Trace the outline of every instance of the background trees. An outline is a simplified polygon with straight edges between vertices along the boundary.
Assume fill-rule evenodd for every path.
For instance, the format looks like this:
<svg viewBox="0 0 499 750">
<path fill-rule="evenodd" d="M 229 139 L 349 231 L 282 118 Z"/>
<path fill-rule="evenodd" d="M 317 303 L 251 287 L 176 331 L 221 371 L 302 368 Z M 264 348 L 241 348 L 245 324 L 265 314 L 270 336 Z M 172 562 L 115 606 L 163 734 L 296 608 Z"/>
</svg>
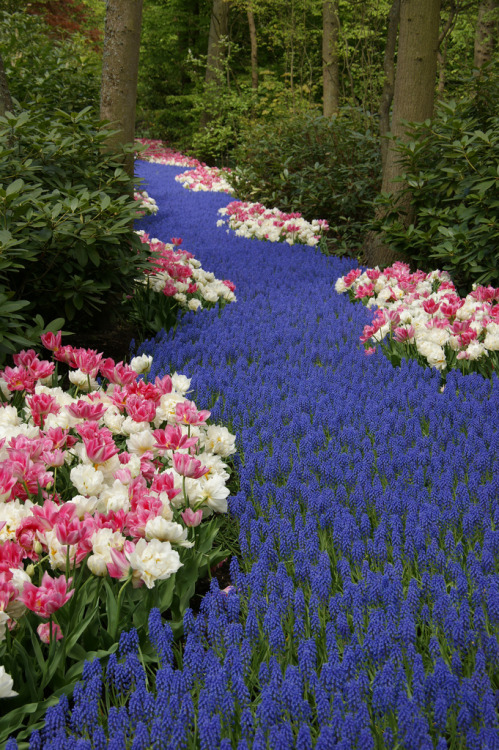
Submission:
<svg viewBox="0 0 499 750">
<path fill-rule="evenodd" d="M 385 230 L 395 214 L 403 221 L 405 232 L 415 231 L 422 221 L 413 187 L 402 179 L 407 163 L 400 163 L 401 142 L 413 143 L 415 129 L 406 140 L 406 121 L 422 121 L 433 117 L 435 102 L 468 102 L 470 109 L 493 97 L 499 12 L 497 0 L 295 0 L 125 0 L 113 21 L 124 21 L 123 8 L 133 8 L 135 33 L 129 33 L 130 47 L 120 73 L 111 63 L 112 18 L 118 0 L 70 0 L 18 0 L 0 0 L 0 7 L 23 6 L 22 26 L 34 13 L 44 20 L 47 38 L 58 43 L 14 51 L 6 41 L 1 48 L 7 81 L 15 81 L 14 97 L 23 106 L 37 96 L 70 113 L 88 104 L 95 112 L 100 98 L 101 115 L 117 123 L 116 144 L 132 141 L 141 1 L 143 5 L 137 87 L 137 134 L 161 139 L 211 164 L 239 166 L 239 195 L 272 201 L 280 207 L 303 211 L 310 219 L 322 214 L 333 226 L 329 239 L 330 251 L 357 253 L 362 246 L 368 263 L 388 262 L 404 246 Z M 104 19 L 107 8 L 108 26 L 105 36 Z M 484 90 L 477 94 L 477 80 Z M 375 206 L 372 198 L 382 192 Z"/>
</svg>

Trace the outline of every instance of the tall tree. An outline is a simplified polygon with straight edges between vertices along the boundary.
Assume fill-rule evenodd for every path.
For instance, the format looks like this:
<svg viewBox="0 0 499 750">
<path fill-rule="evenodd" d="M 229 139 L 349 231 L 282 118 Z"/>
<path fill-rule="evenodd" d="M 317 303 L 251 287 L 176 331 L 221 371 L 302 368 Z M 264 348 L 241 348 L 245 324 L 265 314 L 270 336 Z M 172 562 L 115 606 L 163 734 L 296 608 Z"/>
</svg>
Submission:
<svg viewBox="0 0 499 750">
<path fill-rule="evenodd" d="M 247 15 L 250 39 L 251 61 L 251 73 L 252 87 L 255 91 L 258 87 L 258 61 L 257 40 L 256 27 L 252 5 L 252 1 L 250 0 L 247 10 Z"/>
<path fill-rule="evenodd" d="M 329 117 L 336 113 L 339 108 L 339 69 L 338 46 L 339 23 L 338 0 L 324 0 L 323 5 L 323 27 L 322 50 L 323 76 L 323 116 Z"/>
<path fill-rule="evenodd" d="M 208 43 L 207 63 L 205 77 L 205 82 L 206 88 L 220 84 L 223 73 L 225 56 L 224 53 L 224 40 L 228 34 L 229 0 L 213 0 Z M 201 118 L 201 126 L 205 128 L 209 121 L 209 114 L 206 109 Z"/>
<path fill-rule="evenodd" d="M 396 199 L 403 187 L 403 183 L 395 180 L 403 175 L 397 152 L 395 139 L 407 139 L 405 122 L 421 122 L 433 115 L 433 109 L 436 77 L 440 14 L 440 0 L 401 0 L 398 49 L 391 124 L 391 133 L 393 137 L 389 142 L 382 178 L 382 193 L 392 193 Z M 367 237 L 363 249 L 365 262 L 369 265 L 388 265 L 399 257 L 376 236 Z M 402 220 L 409 221 L 408 204 L 399 200 L 398 207 Z"/>
<path fill-rule="evenodd" d="M 4 116 L 7 111 L 12 111 L 12 101 L 6 75 L 2 56 L 0 54 L 0 116 Z"/>
<path fill-rule="evenodd" d="M 384 73 L 384 81 L 379 110 L 379 127 L 381 139 L 382 168 L 385 164 L 388 150 L 388 143 L 386 136 L 390 129 L 390 111 L 393 99 L 395 76 L 395 54 L 397 42 L 400 13 L 400 0 L 394 0 L 388 14 L 387 33 L 383 65 Z"/>
<path fill-rule="evenodd" d="M 474 65 L 475 69 L 480 70 L 487 63 L 491 61 L 494 48 L 497 38 L 498 14 L 498 4 L 497 0 L 481 0 L 479 7 L 475 33 L 474 48 Z"/>
<path fill-rule="evenodd" d="M 107 0 L 102 71 L 100 111 L 101 119 L 110 120 L 116 127 L 117 132 L 107 140 L 110 148 L 118 148 L 124 144 L 133 142 L 135 133 L 135 118 L 140 40 L 143 0 Z M 125 160 L 125 169 L 133 177 L 133 154 L 128 154 Z"/>
</svg>

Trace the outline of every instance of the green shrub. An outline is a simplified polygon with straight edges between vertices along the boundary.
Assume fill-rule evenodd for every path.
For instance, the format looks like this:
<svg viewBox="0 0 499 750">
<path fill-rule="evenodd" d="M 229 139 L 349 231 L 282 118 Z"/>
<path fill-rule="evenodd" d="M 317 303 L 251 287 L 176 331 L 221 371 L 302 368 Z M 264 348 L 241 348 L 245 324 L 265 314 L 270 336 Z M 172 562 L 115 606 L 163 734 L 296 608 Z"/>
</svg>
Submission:
<svg viewBox="0 0 499 750">
<path fill-rule="evenodd" d="M 77 113 L 54 112 L 50 121 L 41 113 L 32 110 L 0 118 L 0 197 L 3 207 L 0 219 L 1 258 L 7 265 L 0 269 L 9 297 L 15 301 L 28 299 L 31 310 L 47 319 L 63 314 L 75 332 L 95 325 L 105 306 L 107 319 L 118 307 L 123 294 L 129 291 L 147 252 L 132 228 L 133 220 L 137 217 L 136 204 L 132 197 L 133 183 L 121 166 L 122 155 L 102 150 L 108 131 L 87 109 Z"/>
<path fill-rule="evenodd" d="M 410 197 L 410 223 L 406 228 L 397 213 L 396 205 L 390 196 L 381 196 L 378 202 L 387 212 L 383 219 L 373 223 L 373 228 L 384 232 L 384 238 L 389 246 L 402 253 L 417 267 L 427 271 L 437 269 L 448 271 L 461 294 L 469 293 L 473 284 L 499 286 L 498 250 L 499 230 L 497 219 L 499 203 L 499 117 L 494 112 L 493 102 L 497 103 L 496 90 L 479 80 L 477 94 L 458 103 L 452 102 L 440 104 L 434 119 L 410 126 L 410 141 L 397 146 L 403 166 L 406 185 L 401 195 Z"/>
<path fill-rule="evenodd" d="M 54 32 L 40 17 L 24 12 L 0 13 L 0 47 L 11 94 L 23 107 L 37 99 L 37 106 L 51 111 L 56 108 L 76 112 L 88 106 L 97 107 L 99 99 L 100 73 L 100 64 L 99 57 L 83 36 L 74 33 L 69 40 L 54 39 Z"/>
<path fill-rule="evenodd" d="M 270 124 L 259 125 L 248 131 L 244 142 L 237 152 L 237 198 L 254 201 L 289 212 L 300 211 L 307 220 L 326 219 L 330 225 L 336 251 L 344 254 L 360 241 L 366 222 L 373 212 L 371 203 L 379 190 L 380 176 L 380 161 L 379 144 L 371 128 L 372 123 L 355 111 L 348 110 L 333 118 L 325 118 L 316 114 L 291 116 Z"/>
</svg>

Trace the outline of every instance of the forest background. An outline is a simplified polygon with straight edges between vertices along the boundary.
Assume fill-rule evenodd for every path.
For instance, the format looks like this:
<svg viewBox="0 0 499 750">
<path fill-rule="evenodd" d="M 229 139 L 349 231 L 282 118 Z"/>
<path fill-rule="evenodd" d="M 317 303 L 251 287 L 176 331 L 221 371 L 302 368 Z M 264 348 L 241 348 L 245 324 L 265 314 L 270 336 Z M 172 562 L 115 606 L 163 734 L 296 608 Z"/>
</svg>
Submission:
<svg viewBox="0 0 499 750">
<path fill-rule="evenodd" d="M 62 310 L 73 331 L 89 329 L 106 307 L 116 310 L 137 274 L 128 249 L 138 245 L 128 228 L 134 211 L 125 198 L 133 188 L 132 146 L 125 147 L 128 176 L 115 171 L 124 160 L 119 150 L 135 136 L 165 140 L 169 145 L 214 166 L 233 168 L 235 196 L 330 222 L 326 251 L 355 257 L 374 267 L 403 259 L 424 270 L 448 269 L 462 294 L 475 283 L 499 285 L 497 210 L 499 195 L 499 90 L 496 65 L 499 6 L 496 0 L 124 0 L 1 0 L 0 54 L 2 78 L 1 112 L 9 117 L 2 131 L 1 181 L 7 188 L 8 207 L 1 230 L 3 263 L 0 274 L 0 316 L 4 350 L 36 338 L 45 322 Z M 136 27 L 122 69 L 129 101 L 123 110 L 117 88 L 105 88 L 115 75 L 105 41 L 127 25 Z M 21 337 L 17 327 L 27 312 L 40 314 Z M 117 123 L 114 137 L 102 130 L 98 117 Z M 40 279 L 36 262 L 42 258 L 46 268 Z M 39 190 L 43 179 L 44 195 L 27 191 L 27 185 Z M 116 149 L 102 158 L 104 143 Z"/>
</svg>

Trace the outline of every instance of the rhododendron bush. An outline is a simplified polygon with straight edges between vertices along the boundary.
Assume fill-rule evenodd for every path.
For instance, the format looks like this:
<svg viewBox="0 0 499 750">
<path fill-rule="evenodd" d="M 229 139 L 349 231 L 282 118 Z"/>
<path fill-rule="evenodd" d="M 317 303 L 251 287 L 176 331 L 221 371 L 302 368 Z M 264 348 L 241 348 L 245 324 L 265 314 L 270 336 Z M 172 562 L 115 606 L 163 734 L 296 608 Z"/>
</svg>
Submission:
<svg viewBox="0 0 499 750">
<path fill-rule="evenodd" d="M 217 279 L 213 273 L 205 271 L 193 254 L 181 248 L 182 238 L 172 238 L 171 243 L 165 243 L 156 238 L 150 239 L 148 234 L 141 230 L 137 232 L 143 242 L 149 246 L 151 253 L 149 257 L 150 270 L 138 278 L 133 294 L 128 299 L 130 311 L 129 316 L 143 336 L 173 327 L 177 324 L 178 313 L 214 308 L 217 304 L 221 310 L 227 304 L 236 301 L 235 286 L 231 281 Z"/>
<path fill-rule="evenodd" d="M 399 364 L 402 358 L 415 358 L 422 364 L 440 370 L 443 374 L 450 369 L 460 369 L 463 373 L 478 372 L 487 377 L 499 369 L 499 288 L 476 286 L 465 298 L 461 298 L 447 273 L 439 271 L 411 273 L 408 264 L 397 262 L 382 272 L 377 268 L 362 271 L 357 268 L 337 280 L 335 288 L 338 293 L 347 292 L 352 300 L 360 300 L 370 308 L 376 308 L 371 324 L 365 326 L 361 339 L 368 354 L 373 353 L 378 342 L 394 365 Z"/>
<path fill-rule="evenodd" d="M 132 622 L 141 632 L 153 603 L 175 620 L 180 618 L 193 593 L 197 578 L 225 554 L 211 548 L 222 517 L 227 511 L 229 468 L 226 461 L 235 451 L 235 437 L 224 427 L 207 423 L 211 412 L 199 409 L 188 397 L 190 379 L 177 373 L 146 381 L 152 357 L 135 357 L 129 365 L 118 363 L 93 350 L 61 345 L 61 335 L 47 334 L 42 341 L 53 353 L 54 363 L 40 359 L 31 349 L 14 356 L 15 367 L 6 367 L 0 374 L 1 403 L 0 408 L 0 661 L 10 696 L 16 693 L 14 719 L 22 719 L 22 706 L 40 701 L 75 681 L 84 658 L 93 653 L 102 656 L 114 650 L 120 630 Z M 60 387 L 57 362 L 69 366 L 69 388 Z"/>
<path fill-rule="evenodd" d="M 318 245 L 324 232 L 329 228 L 326 220 L 315 220 L 308 222 L 298 212 L 292 213 L 285 213 L 276 208 L 270 209 L 258 203 L 251 203 L 240 201 L 234 201 L 219 209 L 218 214 L 228 218 L 221 219 L 217 222 L 217 226 L 223 226 L 227 224 L 230 229 L 234 230 L 237 236 L 265 240 L 272 242 L 285 242 L 291 245 L 296 244 L 303 244 L 311 246 Z"/>
</svg>

